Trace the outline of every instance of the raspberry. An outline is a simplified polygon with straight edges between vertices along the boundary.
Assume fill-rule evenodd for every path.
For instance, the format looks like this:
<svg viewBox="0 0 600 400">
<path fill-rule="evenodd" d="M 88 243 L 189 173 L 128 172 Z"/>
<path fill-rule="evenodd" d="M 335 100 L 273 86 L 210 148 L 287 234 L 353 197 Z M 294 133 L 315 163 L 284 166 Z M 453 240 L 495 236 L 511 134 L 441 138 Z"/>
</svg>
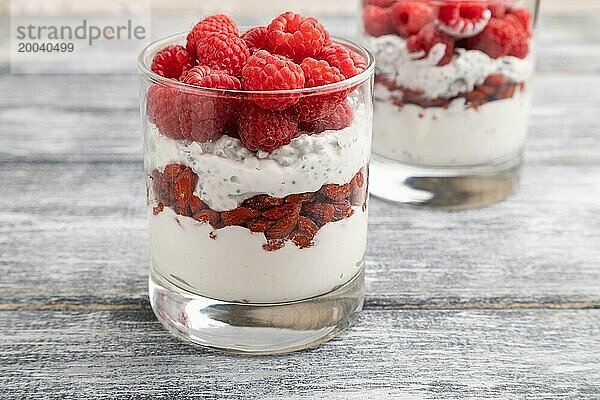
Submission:
<svg viewBox="0 0 600 400">
<path fill-rule="evenodd" d="M 327 130 L 340 130 L 350 126 L 354 118 L 353 111 L 348 102 L 344 102 L 338 106 L 334 112 L 324 118 L 323 118 L 316 121 L 300 123 L 300 130 L 314 134 L 321 133 Z"/>
<path fill-rule="evenodd" d="M 213 88 L 229 90 L 241 90 L 241 84 L 238 78 L 229 75 L 224 71 L 211 69 L 210 67 L 204 66 L 197 66 L 190 70 L 186 75 L 183 82 L 192 85 L 207 88 Z"/>
<path fill-rule="evenodd" d="M 268 27 L 268 31 L 267 38 L 270 50 L 274 53 L 284 55 L 300 63 L 304 58 L 316 56 L 323 48 L 329 40 L 329 35 L 325 28 L 315 18 L 302 16 L 291 12 L 286 12 L 275 18 Z"/>
<path fill-rule="evenodd" d="M 151 70 L 159 75 L 167 78 L 178 79 L 186 72 L 194 66 L 193 61 L 184 47 L 177 45 L 171 45 L 161 50 L 155 55 L 151 66 Z"/>
<path fill-rule="evenodd" d="M 197 53 L 197 47 L 206 36 L 211 33 L 216 32 L 224 33 L 229 35 L 238 36 L 238 29 L 234 21 L 228 16 L 221 14 L 207 17 L 196 24 L 188 34 L 186 47 L 188 52 L 191 57 L 196 57 Z"/>
<path fill-rule="evenodd" d="M 394 28 L 391 22 L 390 13 L 385 9 L 375 5 L 367 5 L 363 10 L 363 22 L 365 30 L 370 36 L 377 37 L 388 34 L 394 33 Z"/>
<path fill-rule="evenodd" d="M 397 32 L 401 35 L 406 37 L 410 35 L 415 34 L 424 26 L 434 20 L 434 15 L 432 7 L 425 3 L 417 1 L 403 1 L 394 5 L 391 9 L 391 20 Z"/>
<path fill-rule="evenodd" d="M 531 37 L 531 14 L 528 9 L 520 8 L 516 8 L 511 10 L 510 9 L 510 14 L 516 17 L 519 21 L 521 25 L 526 31 L 529 37 L 530 35 Z"/>
<path fill-rule="evenodd" d="M 424 52 L 423 59 L 427 56 L 432 48 L 439 43 L 445 45 L 444 54 L 436 65 L 440 66 L 448 64 L 452 60 L 455 42 L 452 38 L 438 31 L 434 24 L 432 22 L 421 29 L 418 34 L 408 37 L 407 45 L 408 50 L 413 53 Z"/>
<path fill-rule="evenodd" d="M 494 18 L 502 18 L 505 14 L 506 11 L 503 0 L 497 0 L 490 2 L 487 6 L 488 8 L 491 12 L 491 16 Z"/>
<path fill-rule="evenodd" d="M 367 0 L 367 4 L 370 5 L 374 5 L 382 8 L 386 8 L 389 7 L 397 2 L 399 0 Z"/>
<path fill-rule="evenodd" d="M 486 6 L 480 4 L 467 2 L 457 2 L 441 6 L 439 10 L 438 21 L 439 19 L 439 29 L 443 32 L 455 38 L 465 38 L 475 36 L 483 31 L 490 20 L 492 13 Z"/>
<path fill-rule="evenodd" d="M 205 142 L 219 138 L 227 123 L 233 106 L 232 101 L 216 94 L 206 93 L 181 93 L 176 100 L 182 136 L 190 140 Z M 198 66 L 191 69 L 184 79 L 184 83 L 201 87 L 234 90 L 239 90 L 241 85 L 238 79 L 228 75 L 221 71 L 215 71 L 205 66 Z"/>
<path fill-rule="evenodd" d="M 367 64 L 364 58 L 355 52 L 341 45 L 333 44 L 333 45 L 326 47 L 321 53 L 318 58 L 327 61 L 330 66 L 338 68 L 343 75 L 348 79 L 361 73 L 367 68 Z"/>
<path fill-rule="evenodd" d="M 234 36 L 221 33 L 211 33 L 204 38 L 198 45 L 197 49 L 199 62 L 202 65 L 208 66 L 214 69 L 225 71 L 229 74 L 235 76 L 240 76 L 243 67 L 250 55 L 246 42 L 241 38 Z"/>
<path fill-rule="evenodd" d="M 517 57 L 524 58 L 528 52 L 528 37 L 526 32 L 514 16 L 509 14 L 502 18 L 492 18 L 482 33 L 474 37 L 467 39 L 464 44 L 466 49 L 474 49 L 483 51 L 493 58 L 497 58 L 508 55 L 513 55 Z"/>
<path fill-rule="evenodd" d="M 240 138 L 245 147 L 252 151 L 263 150 L 261 151 L 271 152 L 289 143 L 298 133 L 298 123 L 286 113 L 282 112 L 265 110 L 251 104 L 247 104 L 241 109 L 239 128 Z"/>
<path fill-rule="evenodd" d="M 251 29 L 247 31 L 241 36 L 246 43 L 251 53 L 253 53 L 259 50 L 268 48 L 267 40 L 267 36 L 268 28 L 265 26 L 260 26 Z"/>
<path fill-rule="evenodd" d="M 177 114 L 176 102 L 179 93 L 175 89 L 157 84 L 154 84 L 148 89 L 146 111 L 147 109 L 148 119 L 151 123 L 155 124 L 161 134 L 172 139 L 182 139 L 183 137 L 180 126 L 178 112 Z"/>
<path fill-rule="evenodd" d="M 251 56 L 242 71 L 242 85 L 245 90 L 259 91 L 282 90 L 290 90 L 303 88 L 305 83 L 305 79 L 303 71 L 301 67 L 285 57 L 277 55 L 273 55 L 264 50 L 260 50 Z M 299 98 L 298 94 L 282 95 L 270 95 L 266 94 L 263 96 L 253 96 L 253 101 L 264 108 L 274 110 L 280 110 L 297 102 Z"/>
<path fill-rule="evenodd" d="M 347 94 L 346 90 L 341 90 L 336 92 L 324 94 L 313 94 L 307 95 L 300 99 L 294 107 L 294 111 L 300 121 L 312 121 L 323 118 L 335 110 L 340 103 L 345 100 Z M 330 66 L 325 60 L 316 60 L 309 57 L 302 62 L 301 67 L 304 73 L 306 80 L 305 87 L 314 87 L 321 86 L 338 82 L 345 80 L 345 76 L 336 68 Z"/>
</svg>

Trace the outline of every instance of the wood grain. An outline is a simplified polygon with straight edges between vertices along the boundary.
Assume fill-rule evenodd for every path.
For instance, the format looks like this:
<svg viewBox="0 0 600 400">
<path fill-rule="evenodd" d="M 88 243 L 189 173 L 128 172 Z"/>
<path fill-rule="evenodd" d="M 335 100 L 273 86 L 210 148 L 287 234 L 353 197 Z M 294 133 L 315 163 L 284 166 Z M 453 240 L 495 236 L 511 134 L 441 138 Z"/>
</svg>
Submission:
<svg viewBox="0 0 600 400">
<path fill-rule="evenodd" d="M 582 302 L 588 306 L 600 306 L 600 202 L 600 165 L 533 165 L 526 166 L 521 191 L 508 201 L 492 207 L 458 213 L 441 212 L 390 206 L 375 199 L 371 202 L 367 284 L 368 307 L 491 307 L 495 304 L 534 303 L 544 304 Z M 51 303 L 73 302 L 98 303 L 146 302 L 146 281 L 149 262 L 142 165 L 138 163 L 1 163 L 0 220 L 0 269 L 5 272 L 0 283 L 0 303 Z"/>
<path fill-rule="evenodd" d="M 42 398 L 148 399 L 152 398 L 255 399 L 303 399 L 307 398 L 356 399 L 407 398 L 426 399 L 462 398 L 595 399 L 600 391 L 600 310 L 440 311 L 365 311 L 357 325 L 342 336 L 314 350 L 278 357 L 247 357 L 222 355 L 193 348 L 168 335 L 155 319 L 150 310 L 134 311 L 72 312 L 0 312 L 0 324 L 11 329 L 0 330 L 0 382 L 4 399 L 21 399 L 37 392 Z"/>
</svg>

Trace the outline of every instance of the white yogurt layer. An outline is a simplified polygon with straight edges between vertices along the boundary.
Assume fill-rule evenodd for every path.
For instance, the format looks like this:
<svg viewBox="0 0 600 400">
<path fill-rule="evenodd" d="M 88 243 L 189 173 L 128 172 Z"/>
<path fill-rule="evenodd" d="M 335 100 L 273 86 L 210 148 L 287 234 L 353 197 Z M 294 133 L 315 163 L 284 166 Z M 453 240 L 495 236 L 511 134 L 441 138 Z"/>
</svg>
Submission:
<svg viewBox="0 0 600 400">
<path fill-rule="evenodd" d="M 448 109 L 437 107 L 423 108 L 417 105 L 407 104 L 401 108 L 388 101 L 389 93 L 383 93 L 386 89 L 379 87 L 377 91 L 378 95 L 374 105 L 374 136 L 373 147 L 374 153 L 399 161 L 430 166 L 474 166 L 507 159 L 517 156 L 522 151 L 527 132 L 530 103 L 528 92 L 515 91 L 514 97 L 485 103 L 477 109 L 465 107 L 464 98 L 453 101 Z"/>
<path fill-rule="evenodd" d="M 327 293 L 348 282 L 360 271 L 366 246 L 367 224 L 367 213 L 357 207 L 353 216 L 347 219 L 325 225 L 317 234 L 312 247 L 301 249 L 289 242 L 281 249 L 274 251 L 265 251 L 261 246 L 266 242 L 263 234 L 253 233 L 244 228 L 234 226 L 214 231 L 217 235 L 216 240 L 208 236 L 214 230 L 210 225 L 197 222 L 191 218 L 178 216 L 169 207 L 157 215 L 149 214 L 152 265 L 163 275 L 183 288 L 203 296 L 225 301 L 240 301 L 254 303 L 273 303 L 300 300 Z"/>
<path fill-rule="evenodd" d="M 528 80 L 533 75 L 534 63 L 531 56 L 524 59 L 508 56 L 497 59 L 490 58 L 486 53 L 478 50 L 469 50 L 457 48 L 455 56 L 449 64 L 442 66 L 436 65 L 444 53 L 445 45 L 440 44 L 432 49 L 428 58 L 423 60 L 414 60 L 415 54 L 409 52 L 406 46 L 406 40 L 396 35 L 386 35 L 376 38 L 370 38 L 370 45 L 375 54 L 376 62 L 376 73 L 394 81 L 401 86 L 415 90 L 422 91 L 427 98 L 449 98 L 473 90 L 475 86 L 482 84 L 487 76 L 494 74 L 501 74 L 516 82 Z"/>
<path fill-rule="evenodd" d="M 371 147 L 371 117 L 366 110 L 355 111 L 354 123 L 347 128 L 336 131 L 331 130 L 315 135 L 302 134 L 287 145 L 270 153 L 260 152 L 254 153 L 245 148 L 238 139 L 225 136 L 211 143 L 200 143 L 171 139 L 160 134 L 152 124 L 147 127 L 145 141 L 145 160 L 147 172 L 156 169 L 162 172 L 167 164 L 176 163 L 191 167 L 199 178 L 195 193 L 215 211 L 224 211 L 236 208 L 245 200 L 259 194 L 266 194 L 280 198 L 290 194 L 318 191 L 323 185 L 331 183 L 342 184 L 348 183 L 358 171 L 368 163 Z"/>
</svg>

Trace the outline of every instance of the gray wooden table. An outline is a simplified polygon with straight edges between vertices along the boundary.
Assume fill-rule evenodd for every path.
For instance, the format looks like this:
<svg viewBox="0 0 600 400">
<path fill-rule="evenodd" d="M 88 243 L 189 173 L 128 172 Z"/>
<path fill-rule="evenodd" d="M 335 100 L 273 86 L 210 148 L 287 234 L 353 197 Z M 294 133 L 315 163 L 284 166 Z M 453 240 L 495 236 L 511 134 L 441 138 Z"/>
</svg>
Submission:
<svg viewBox="0 0 600 400">
<path fill-rule="evenodd" d="M 600 40 L 598 14 L 544 15 L 541 26 L 539 67 L 525 171 L 520 192 L 506 202 L 485 209 L 462 212 L 443 212 L 397 207 L 372 199 L 367 268 L 367 295 L 365 309 L 357 324 L 338 338 L 314 350 L 278 357 L 247 357 L 223 355 L 191 347 L 170 336 L 154 318 L 147 299 L 148 255 L 136 77 L 132 74 L 96 75 L 0 75 L 0 398 L 229 398 L 331 398 L 335 399 L 392 398 L 600 398 Z"/>
</svg>

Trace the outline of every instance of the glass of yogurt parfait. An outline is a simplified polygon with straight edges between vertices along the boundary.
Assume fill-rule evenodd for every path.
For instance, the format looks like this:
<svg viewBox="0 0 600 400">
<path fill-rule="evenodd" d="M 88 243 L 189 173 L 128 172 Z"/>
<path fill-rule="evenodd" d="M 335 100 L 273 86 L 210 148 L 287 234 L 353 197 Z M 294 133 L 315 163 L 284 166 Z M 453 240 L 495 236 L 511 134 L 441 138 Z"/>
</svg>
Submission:
<svg viewBox="0 0 600 400">
<path fill-rule="evenodd" d="M 463 208 L 482 206 L 503 200 L 517 188 L 530 110 L 530 85 L 534 67 L 532 36 L 538 4 L 538 0 L 363 0 L 363 18 L 366 40 L 376 59 L 373 153 L 371 191 L 374 195 L 397 202 L 438 207 Z"/>
<path fill-rule="evenodd" d="M 332 38 L 318 20 L 288 12 L 277 17 L 269 25 L 240 32 L 232 19 L 222 14 L 201 20 L 189 33 L 175 35 L 149 45 L 140 56 L 141 100 L 151 257 L 152 265 L 149 286 L 151 304 L 159 321 L 176 336 L 202 346 L 239 353 L 270 354 L 299 350 L 321 344 L 349 326 L 362 307 L 364 295 L 364 257 L 367 233 L 368 168 L 371 148 L 373 56 L 358 44 Z"/>
</svg>

